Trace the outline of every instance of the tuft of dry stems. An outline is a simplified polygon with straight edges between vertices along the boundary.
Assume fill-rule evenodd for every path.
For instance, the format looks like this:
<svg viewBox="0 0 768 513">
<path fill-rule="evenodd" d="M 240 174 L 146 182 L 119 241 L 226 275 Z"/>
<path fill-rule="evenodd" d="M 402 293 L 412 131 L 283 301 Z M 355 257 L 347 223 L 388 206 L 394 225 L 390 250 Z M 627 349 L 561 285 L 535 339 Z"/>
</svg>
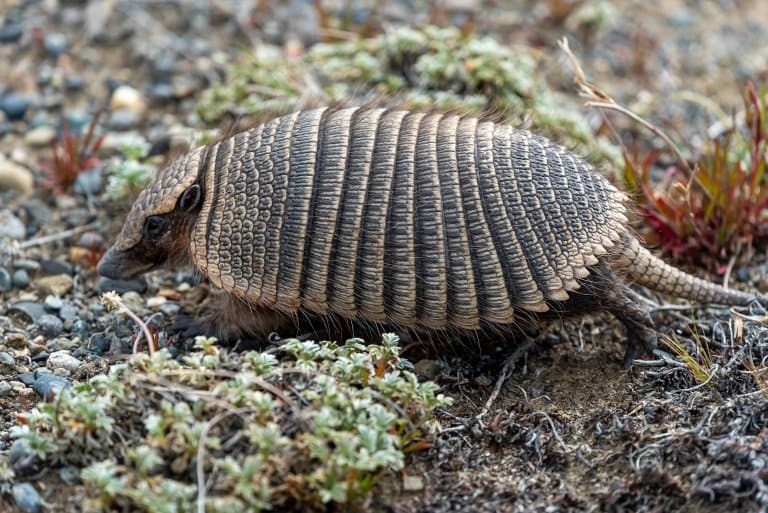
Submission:
<svg viewBox="0 0 768 513">
<path fill-rule="evenodd" d="M 615 111 L 623 114 L 640 124 L 662 139 L 669 147 L 678 161 L 681 168 L 685 170 L 689 176 L 694 172 L 680 151 L 668 135 L 657 126 L 642 118 L 617 102 L 606 92 L 587 80 L 584 72 L 577 58 L 570 49 L 567 37 L 563 37 L 557 44 L 570 60 L 574 73 L 574 83 L 578 86 L 580 94 L 589 99 L 584 105 L 588 107 Z"/>
</svg>

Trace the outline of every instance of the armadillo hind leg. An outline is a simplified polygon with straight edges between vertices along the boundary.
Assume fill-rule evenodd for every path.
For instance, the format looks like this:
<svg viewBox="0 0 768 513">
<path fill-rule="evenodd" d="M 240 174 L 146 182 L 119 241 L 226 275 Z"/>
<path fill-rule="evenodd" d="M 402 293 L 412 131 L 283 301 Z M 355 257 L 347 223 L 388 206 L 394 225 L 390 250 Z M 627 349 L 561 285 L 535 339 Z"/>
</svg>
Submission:
<svg viewBox="0 0 768 513">
<path fill-rule="evenodd" d="M 644 354 L 652 354 L 657 347 L 657 336 L 654 323 L 649 310 L 643 307 L 639 295 L 627 286 L 619 282 L 604 299 L 606 309 L 616 317 L 626 327 L 626 349 L 622 365 L 625 369 L 629 368 L 634 360 Z"/>
<path fill-rule="evenodd" d="M 642 299 L 630 288 L 623 281 L 607 263 L 603 262 L 593 268 L 593 272 L 587 278 L 580 281 L 581 288 L 571 293 L 569 300 L 562 305 L 561 314 L 582 314 L 602 310 L 608 311 L 625 325 L 627 337 L 626 341 L 627 347 L 624 359 L 624 368 L 629 367 L 634 359 L 646 352 L 651 353 L 656 347 L 657 339 L 653 321 L 648 309 L 643 306 Z"/>
</svg>

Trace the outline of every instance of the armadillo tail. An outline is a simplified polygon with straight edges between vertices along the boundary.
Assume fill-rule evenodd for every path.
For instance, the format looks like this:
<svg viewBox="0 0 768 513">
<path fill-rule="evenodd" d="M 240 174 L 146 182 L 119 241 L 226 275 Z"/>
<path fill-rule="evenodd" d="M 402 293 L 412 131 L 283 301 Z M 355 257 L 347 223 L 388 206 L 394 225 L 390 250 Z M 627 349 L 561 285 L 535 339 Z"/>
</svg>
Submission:
<svg viewBox="0 0 768 513">
<path fill-rule="evenodd" d="M 624 270 L 631 280 L 651 290 L 696 302 L 719 304 L 735 306 L 745 306 L 756 299 L 764 304 L 768 304 L 766 296 L 729 289 L 686 273 L 668 264 L 643 247 L 635 237 L 627 237 L 622 254 L 618 258 L 618 267 Z"/>
</svg>

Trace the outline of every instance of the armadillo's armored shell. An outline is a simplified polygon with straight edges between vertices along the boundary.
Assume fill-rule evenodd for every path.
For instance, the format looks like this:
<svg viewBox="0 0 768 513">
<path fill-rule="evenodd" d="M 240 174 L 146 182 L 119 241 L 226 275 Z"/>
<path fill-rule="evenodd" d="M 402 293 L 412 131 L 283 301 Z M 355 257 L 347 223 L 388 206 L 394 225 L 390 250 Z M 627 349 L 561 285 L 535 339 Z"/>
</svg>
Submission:
<svg viewBox="0 0 768 513">
<path fill-rule="evenodd" d="M 220 142 L 211 149 L 203 179 L 205 200 L 191 237 L 194 261 L 214 284 L 254 304 L 291 312 L 301 309 L 323 314 L 437 329 L 449 327 L 476 328 L 483 322 L 512 323 L 514 310 L 547 311 L 549 302 L 566 300 L 597 259 L 619 242 L 626 231 L 624 196 L 575 155 L 541 137 L 501 124 L 450 114 L 352 108 L 339 110 L 317 109 L 279 118 Z"/>
</svg>

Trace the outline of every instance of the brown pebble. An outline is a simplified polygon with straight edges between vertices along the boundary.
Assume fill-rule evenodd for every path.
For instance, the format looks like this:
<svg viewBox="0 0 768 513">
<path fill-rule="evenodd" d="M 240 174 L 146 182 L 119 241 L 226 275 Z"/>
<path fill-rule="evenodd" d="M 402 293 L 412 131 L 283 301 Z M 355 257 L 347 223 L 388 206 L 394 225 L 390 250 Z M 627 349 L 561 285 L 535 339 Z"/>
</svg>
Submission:
<svg viewBox="0 0 768 513">
<path fill-rule="evenodd" d="M 53 294 L 59 296 L 63 296 L 70 292 L 73 286 L 73 278 L 66 273 L 38 278 L 32 284 L 41 292 L 47 294 Z"/>
</svg>

